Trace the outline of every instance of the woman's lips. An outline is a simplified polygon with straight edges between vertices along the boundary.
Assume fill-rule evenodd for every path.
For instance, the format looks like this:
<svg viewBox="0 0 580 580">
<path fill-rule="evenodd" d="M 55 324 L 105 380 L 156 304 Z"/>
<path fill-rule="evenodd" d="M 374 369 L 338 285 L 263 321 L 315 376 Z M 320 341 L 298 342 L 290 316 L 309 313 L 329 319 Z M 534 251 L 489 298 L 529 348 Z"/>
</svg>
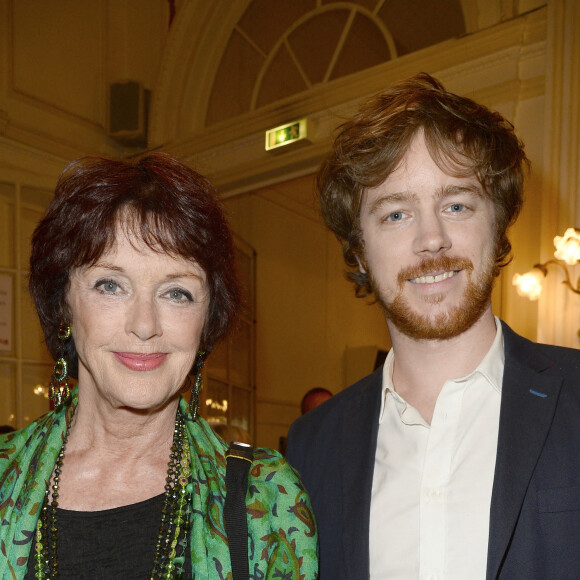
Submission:
<svg viewBox="0 0 580 580">
<path fill-rule="evenodd" d="M 148 371 L 153 370 L 162 365 L 168 355 L 164 353 L 153 353 L 147 354 L 141 353 L 119 352 L 115 352 L 114 355 L 123 365 L 132 370 L 139 371 Z"/>
</svg>

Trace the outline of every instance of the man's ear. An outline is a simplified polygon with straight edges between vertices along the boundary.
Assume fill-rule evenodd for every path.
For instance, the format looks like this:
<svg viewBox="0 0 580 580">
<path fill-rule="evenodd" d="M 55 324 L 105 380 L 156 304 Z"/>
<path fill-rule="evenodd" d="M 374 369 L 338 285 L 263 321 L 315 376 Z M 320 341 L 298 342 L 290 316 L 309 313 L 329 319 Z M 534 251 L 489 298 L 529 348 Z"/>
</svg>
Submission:
<svg viewBox="0 0 580 580">
<path fill-rule="evenodd" d="M 366 262 L 364 258 L 364 256 L 362 256 L 357 253 L 355 256 L 358 265 L 358 269 L 360 273 L 365 274 L 367 274 L 368 270 Z"/>
</svg>

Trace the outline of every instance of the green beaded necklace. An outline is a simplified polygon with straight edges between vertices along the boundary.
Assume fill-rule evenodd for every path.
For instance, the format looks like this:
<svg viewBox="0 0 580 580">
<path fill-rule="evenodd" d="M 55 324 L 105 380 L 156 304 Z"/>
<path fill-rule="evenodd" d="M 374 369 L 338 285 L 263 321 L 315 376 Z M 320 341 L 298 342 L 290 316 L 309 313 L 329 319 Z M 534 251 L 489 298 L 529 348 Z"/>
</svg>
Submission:
<svg viewBox="0 0 580 580">
<path fill-rule="evenodd" d="M 174 435 L 167 473 L 161 521 L 155 548 L 153 568 L 150 576 L 151 580 L 165 579 L 169 580 L 180 576 L 183 570 L 190 529 L 191 489 L 191 463 L 184 421 L 178 410 L 174 431 Z M 70 429 L 70 422 L 63 437 L 63 443 L 57 458 L 54 473 L 51 502 L 49 500 L 50 490 L 47 489 L 40 517 L 36 527 L 35 556 L 35 577 L 40 580 L 58 578 L 57 541 L 58 534 L 56 516 L 61 471 Z"/>
</svg>

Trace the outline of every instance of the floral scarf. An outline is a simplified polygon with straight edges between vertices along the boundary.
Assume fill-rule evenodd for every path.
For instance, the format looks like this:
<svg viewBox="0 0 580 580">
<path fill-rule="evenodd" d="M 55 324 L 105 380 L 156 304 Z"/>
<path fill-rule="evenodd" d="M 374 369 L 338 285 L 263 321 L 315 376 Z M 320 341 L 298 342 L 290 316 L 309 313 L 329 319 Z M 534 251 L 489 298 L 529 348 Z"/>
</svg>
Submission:
<svg viewBox="0 0 580 580">
<path fill-rule="evenodd" d="M 317 533 L 309 498 L 296 473 L 278 452 L 265 449 L 255 449 L 253 465 L 250 470 L 246 500 L 248 518 L 250 578 L 254 580 L 271 579 L 308 580 L 318 578 L 318 558 Z M 0 436 L 0 574 L 2 579 L 22 579 L 26 575 L 29 556 L 34 545 L 35 528 L 64 434 L 78 400 L 75 392 L 69 404 L 45 415 L 22 430 Z M 190 543 L 193 579 L 198 580 L 231 580 L 231 566 L 223 514 L 225 495 L 226 445 L 203 419 L 191 420 L 186 403 L 182 397 L 179 411 L 185 419 L 191 456 L 193 484 Z"/>
</svg>

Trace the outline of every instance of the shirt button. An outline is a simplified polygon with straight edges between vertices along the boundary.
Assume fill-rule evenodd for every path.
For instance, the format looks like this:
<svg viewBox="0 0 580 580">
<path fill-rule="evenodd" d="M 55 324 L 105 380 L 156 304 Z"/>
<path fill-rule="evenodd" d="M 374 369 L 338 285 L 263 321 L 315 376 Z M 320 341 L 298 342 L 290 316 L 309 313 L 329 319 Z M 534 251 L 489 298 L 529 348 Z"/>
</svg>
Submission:
<svg viewBox="0 0 580 580">
<path fill-rule="evenodd" d="M 435 498 L 440 496 L 441 492 L 442 491 L 438 488 L 432 488 L 427 491 L 427 497 L 431 498 Z M 430 579 L 436 577 L 429 577 Z"/>
</svg>

